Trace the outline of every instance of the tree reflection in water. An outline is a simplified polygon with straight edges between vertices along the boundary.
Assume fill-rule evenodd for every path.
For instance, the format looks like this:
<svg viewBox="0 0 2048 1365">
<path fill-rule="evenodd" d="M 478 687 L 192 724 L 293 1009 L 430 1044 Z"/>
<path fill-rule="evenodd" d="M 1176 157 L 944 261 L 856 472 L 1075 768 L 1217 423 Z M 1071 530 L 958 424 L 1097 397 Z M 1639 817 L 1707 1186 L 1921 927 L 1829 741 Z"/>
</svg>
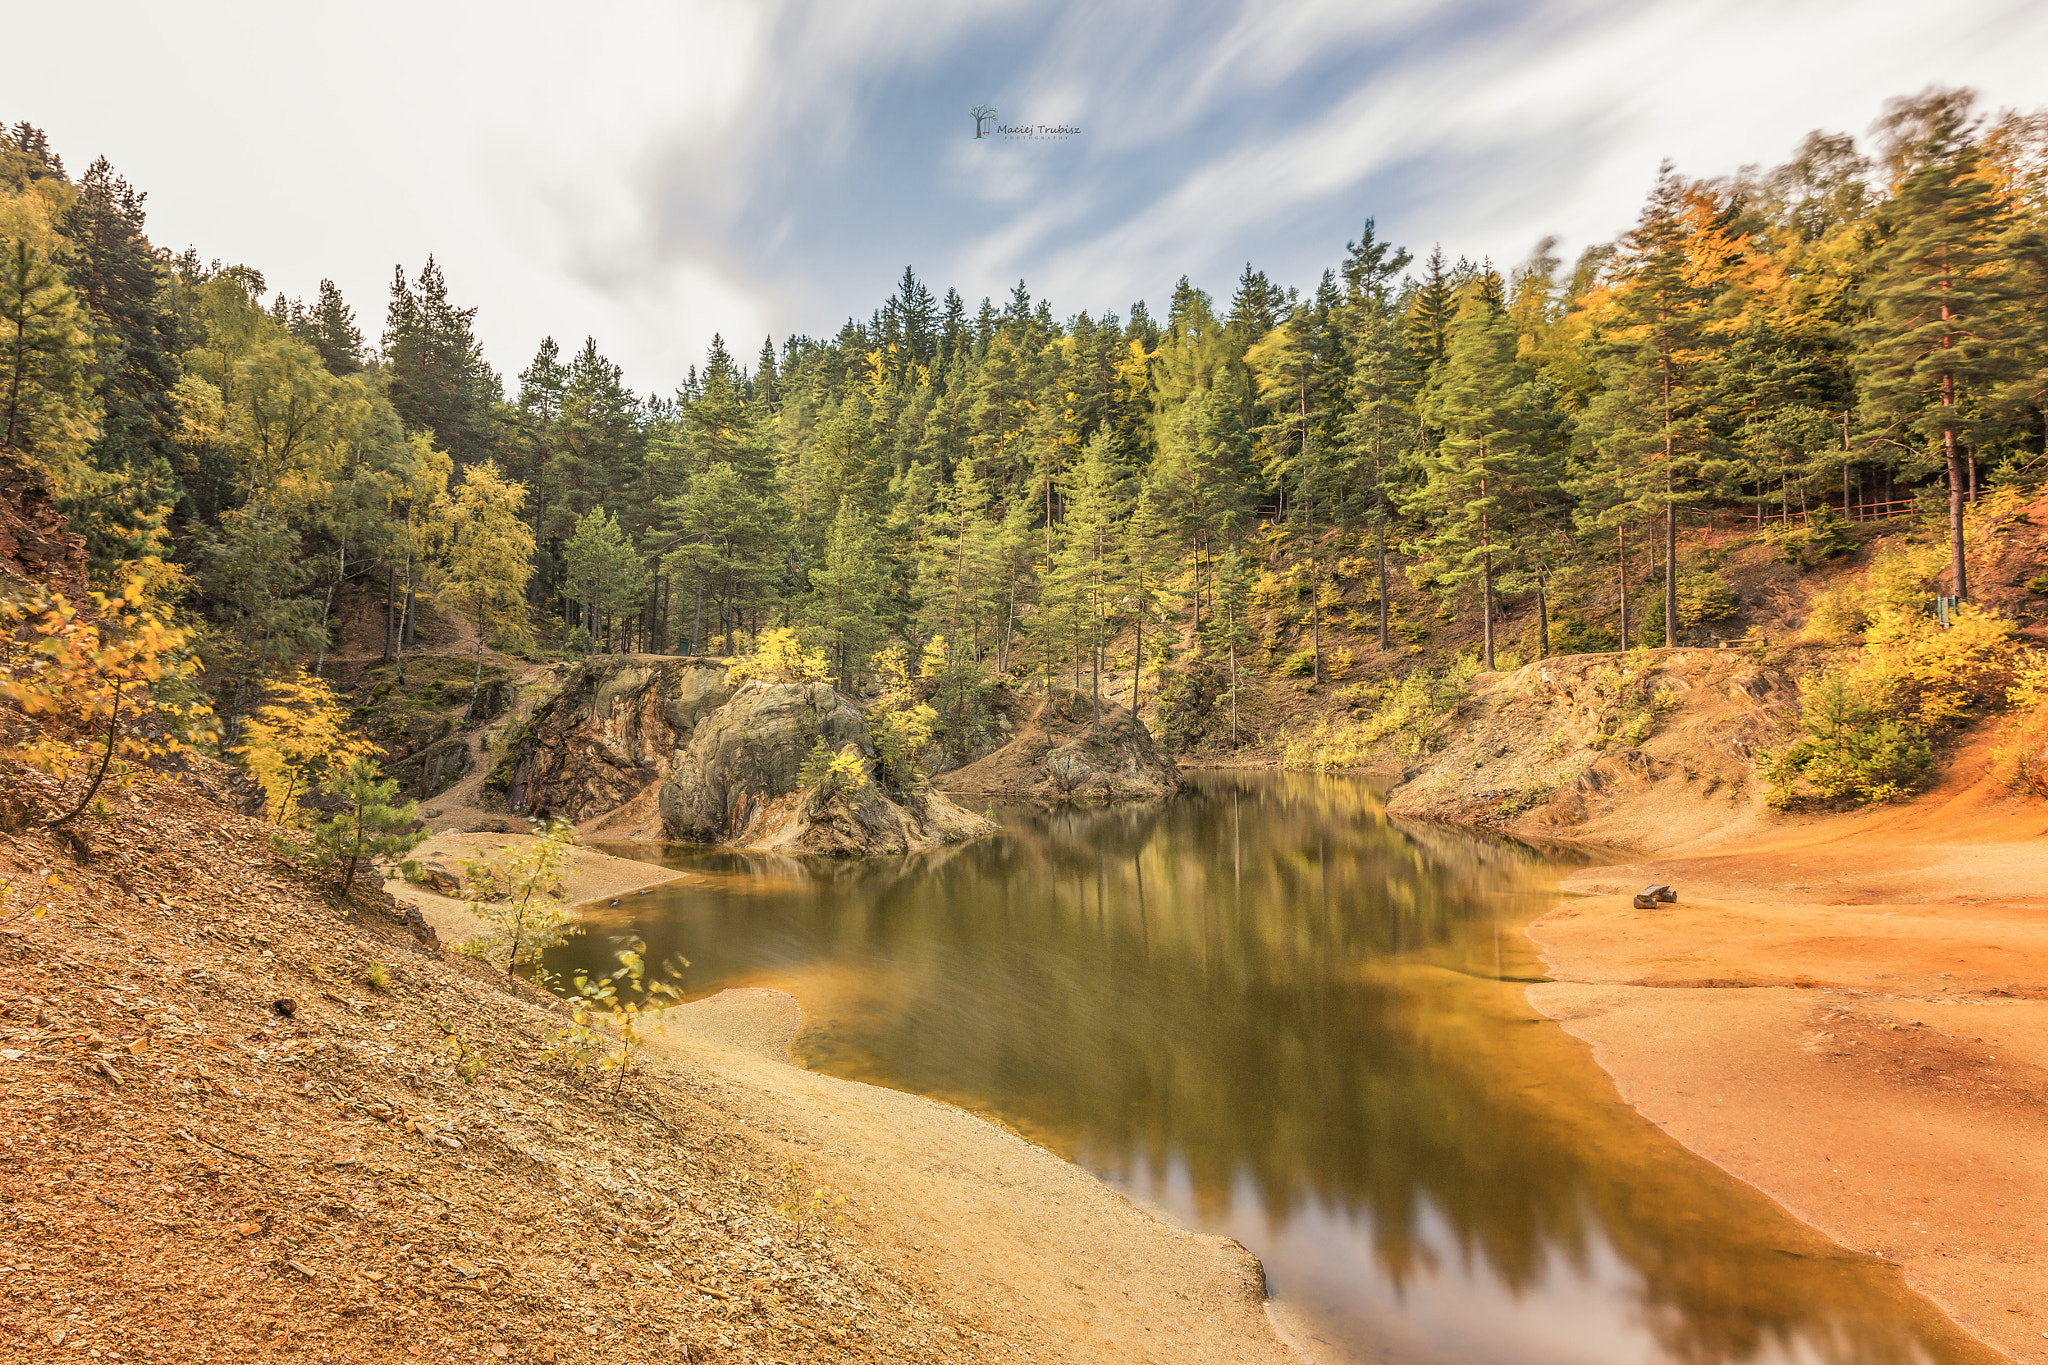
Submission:
<svg viewBox="0 0 2048 1365">
<path fill-rule="evenodd" d="M 1562 854 L 1387 819 L 1370 784 L 1346 777 L 1205 772 L 1174 802 L 1106 809 L 1002 809 L 1003 837 L 915 857 L 839 863 L 685 848 L 631 850 L 704 879 L 594 913 L 592 930 L 641 934 L 653 958 L 688 957 L 693 995 L 744 984 L 789 988 L 806 1006 L 799 1059 L 822 1071 L 926 1093 L 995 1114 L 1181 1223 L 1236 1236 L 1264 1258 L 1285 1317 L 1329 1359 L 1482 1362 L 1824 1362 L 1847 1365 L 1996 1361 L 1875 1260 L 1851 1256 L 1674 1144 L 1621 1103 L 1582 1047 L 1528 1008 L 1522 986 L 1541 969 L 1519 926 L 1546 904 Z M 600 962 L 606 946 L 595 931 L 555 952 L 553 971 Z"/>
</svg>

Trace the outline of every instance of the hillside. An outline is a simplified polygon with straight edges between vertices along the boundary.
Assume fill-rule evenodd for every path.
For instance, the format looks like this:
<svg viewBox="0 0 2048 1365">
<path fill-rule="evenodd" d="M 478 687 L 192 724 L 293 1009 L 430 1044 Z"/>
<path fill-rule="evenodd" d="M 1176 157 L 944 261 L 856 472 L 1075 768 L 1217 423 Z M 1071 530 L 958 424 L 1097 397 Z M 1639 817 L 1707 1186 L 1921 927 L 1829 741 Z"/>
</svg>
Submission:
<svg viewBox="0 0 2048 1365">
<path fill-rule="evenodd" d="M 524 1360 L 618 1360 L 1275 1359 L 1255 1262 L 1233 1245 L 1169 1229 L 1062 1162 L 952 1108 L 806 1074 L 778 1059 L 791 1022 L 737 1050 L 719 1002 L 685 1009 L 671 1053 L 631 1075 L 615 1100 L 597 1078 L 542 1059 L 565 1020 L 550 1005 L 409 933 L 383 892 L 362 884 L 345 905 L 269 846 L 269 830 L 181 783 L 150 781 L 116 804 L 91 867 L 75 867 L 39 833 L 0 836 L 10 918 L 0 933 L 0 1266 L 6 1266 L 0 1354 L 61 1349 L 113 1359 L 382 1361 L 447 1353 Z M 1086 1260 L 1132 1290 L 1075 1318 L 1063 1287 Z M 834 1214 L 792 1216 L 776 1211 L 818 1182 L 850 1197 Z M 1067 1210 L 1056 1226 L 1037 1226 L 1036 1200 Z M 952 1148 L 942 1183 L 926 1152 Z M 691 1010 L 712 1012 L 695 1042 Z"/>
</svg>

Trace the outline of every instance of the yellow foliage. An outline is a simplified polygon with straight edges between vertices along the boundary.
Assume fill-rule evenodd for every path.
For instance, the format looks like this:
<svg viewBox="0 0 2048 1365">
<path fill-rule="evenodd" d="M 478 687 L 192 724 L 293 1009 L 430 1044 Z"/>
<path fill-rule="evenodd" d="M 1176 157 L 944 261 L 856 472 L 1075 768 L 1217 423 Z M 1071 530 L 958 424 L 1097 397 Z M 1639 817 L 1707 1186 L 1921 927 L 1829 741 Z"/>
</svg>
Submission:
<svg viewBox="0 0 2048 1365">
<path fill-rule="evenodd" d="M 2017 790 L 2048 798 L 2048 653 L 2030 650 L 2018 659 L 2006 697 L 2013 714 L 1992 754 L 1992 771 L 2004 784 Z"/>
<path fill-rule="evenodd" d="M 762 631 L 751 653 L 735 659 L 728 665 L 728 682 L 736 684 L 752 680 L 772 682 L 825 681 L 831 676 L 830 665 L 821 651 L 804 652 L 794 629 L 776 628 Z"/>
<path fill-rule="evenodd" d="M 1928 729 L 1939 728 L 1957 719 L 1971 705 L 2003 698 L 2013 680 L 2017 657 L 2011 622 L 1965 603 L 1955 612 L 1948 630 L 1924 614 L 1888 608 L 1880 610 L 1866 635 L 1867 655 L 1852 671 L 1858 683 L 1870 687 L 1883 706 Z"/>
<path fill-rule="evenodd" d="M 118 598 L 94 593 L 95 615 L 86 618 L 64 596 L 46 591 L 0 604 L 0 617 L 15 631 L 0 667 L 0 694 L 38 724 L 34 734 L 14 747 L 18 757 L 63 782 L 83 767 L 96 767 L 95 778 L 75 807 L 50 823 L 59 824 L 77 814 L 106 779 L 122 787 L 132 781 L 134 766 L 184 751 L 190 743 L 211 741 L 213 734 L 203 728 L 211 709 L 183 695 L 200 666 L 186 655 L 187 633 L 167 623 L 148 602 L 144 580 L 137 578 Z"/>
<path fill-rule="evenodd" d="M 508 976 L 514 974 L 521 958 L 557 944 L 566 936 L 574 916 L 563 895 L 561 869 L 569 849 L 577 842 L 574 827 L 568 821 L 556 820 L 537 826 L 535 840 L 507 846 L 488 858 L 463 863 L 463 894 L 477 915 L 492 925 L 492 933 L 463 946 L 488 961 L 502 955 Z"/>
<path fill-rule="evenodd" d="M 241 728 L 246 742 L 233 750 L 266 793 L 266 809 L 275 824 L 305 824 L 304 819 L 291 817 L 297 798 L 331 772 L 345 769 L 353 758 L 376 755 L 378 747 L 347 729 L 347 710 L 324 681 L 308 676 L 300 669 L 268 686 L 268 699 Z"/>
</svg>

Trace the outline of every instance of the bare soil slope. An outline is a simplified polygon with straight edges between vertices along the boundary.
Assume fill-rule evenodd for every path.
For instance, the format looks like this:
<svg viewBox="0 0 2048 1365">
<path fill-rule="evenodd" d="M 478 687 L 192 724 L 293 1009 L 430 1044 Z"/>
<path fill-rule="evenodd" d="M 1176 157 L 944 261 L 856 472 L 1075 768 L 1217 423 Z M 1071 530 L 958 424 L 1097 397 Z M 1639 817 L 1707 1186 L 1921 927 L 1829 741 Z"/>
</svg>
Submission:
<svg viewBox="0 0 2048 1365">
<path fill-rule="evenodd" d="M 1566 881 L 1580 895 L 1530 927 L 1556 981 L 1530 988 L 1531 1001 L 1589 1043 L 1628 1100 L 1694 1150 L 1753 1183 L 1848 1246 L 1901 1262 L 1909 1279 L 1977 1335 L 2020 1360 L 2048 1360 L 2048 1230 L 2037 1214 L 2048 1205 L 2048 807 L 2006 794 L 1985 773 L 1990 737 L 1981 733 L 1966 745 L 1940 787 L 1910 804 L 1846 816 L 1798 820 L 1708 851 L 1588 870 Z M 1655 880 L 1678 888 L 1679 903 L 1635 911 L 1626 895 Z"/>
<path fill-rule="evenodd" d="M 632 1075 L 615 1099 L 591 1076 L 542 1059 L 563 1017 L 465 959 L 431 950 L 402 929 L 383 894 L 362 887 L 345 907 L 271 849 L 267 825 L 233 814 L 191 788 L 158 782 L 119 798 L 110 817 L 88 828 L 95 862 L 77 868 L 40 834 L 0 836 L 0 1208 L 0 1357 L 175 1361 L 612 1360 L 628 1361 L 1285 1360 L 1261 1315 L 1255 1263 L 1241 1249 L 1174 1231 L 1021 1143 L 999 1167 L 978 1164 L 1003 1135 L 956 1109 L 817 1077 L 709 1042 Z M 776 1212 L 822 1178 L 852 1195 L 840 1224 Z"/>
<path fill-rule="evenodd" d="M 1625 654 L 1576 655 L 1539 661 L 1507 673 L 1483 675 L 1444 726 L 1442 746 L 1407 774 L 1388 800 L 1390 813 L 1486 825 L 1527 836 L 1658 849 L 1760 826 L 1767 817 L 1752 756 L 1793 713 L 1798 692 L 1786 667 L 1741 650 L 1671 649 Z"/>
</svg>

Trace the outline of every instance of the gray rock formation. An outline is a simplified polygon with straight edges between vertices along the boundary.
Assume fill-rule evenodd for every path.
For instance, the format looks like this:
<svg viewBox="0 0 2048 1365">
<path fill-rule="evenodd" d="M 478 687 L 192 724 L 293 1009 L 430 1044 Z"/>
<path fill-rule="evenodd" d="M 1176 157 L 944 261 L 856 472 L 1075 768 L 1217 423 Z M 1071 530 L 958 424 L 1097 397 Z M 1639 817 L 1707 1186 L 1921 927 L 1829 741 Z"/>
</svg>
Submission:
<svg viewBox="0 0 2048 1365">
<path fill-rule="evenodd" d="M 838 855 L 903 852 L 987 833 L 994 825 L 933 794 L 892 794 L 883 786 L 865 716 L 851 700 L 820 683 L 727 683 L 723 660 L 625 656 L 590 660 L 535 714 L 516 743 L 505 795 L 512 810 L 534 816 L 561 816 L 581 824 L 631 805 L 672 839 Z M 866 780 L 852 791 L 799 790 L 799 774 L 806 758 L 821 740 L 830 751 L 858 756 Z"/>
<path fill-rule="evenodd" d="M 1028 795 L 1043 798 L 1113 800 L 1154 798 L 1176 793 L 1183 784 L 1177 766 L 1156 744 L 1145 725 L 1121 708 L 1105 709 L 1097 727 L 1093 700 L 1086 693 L 1055 687 L 1007 745 L 969 765 L 936 779 L 949 793 L 978 795 Z"/>
</svg>

